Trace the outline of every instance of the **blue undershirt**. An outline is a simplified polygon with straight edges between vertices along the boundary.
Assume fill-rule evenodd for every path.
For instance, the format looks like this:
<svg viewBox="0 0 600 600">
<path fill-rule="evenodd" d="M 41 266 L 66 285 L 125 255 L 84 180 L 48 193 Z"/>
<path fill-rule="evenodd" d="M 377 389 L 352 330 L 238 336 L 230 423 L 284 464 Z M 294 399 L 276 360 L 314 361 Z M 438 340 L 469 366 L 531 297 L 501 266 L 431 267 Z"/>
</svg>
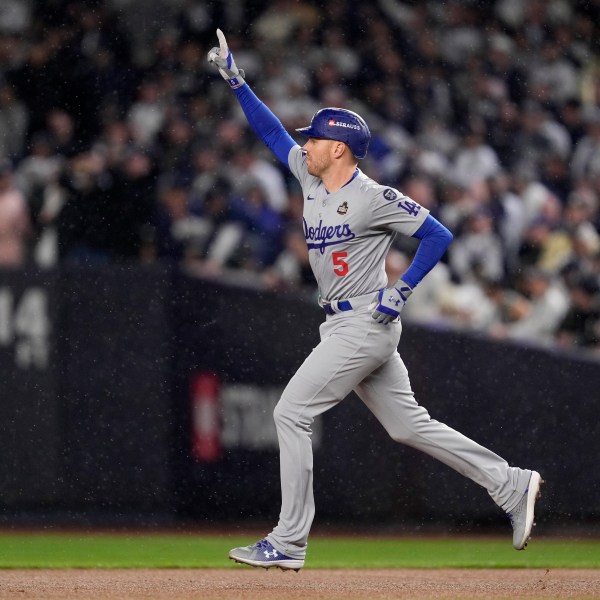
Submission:
<svg viewBox="0 0 600 600">
<path fill-rule="evenodd" d="M 273 113 L 254 93 L 246 83 L 234 91 L 251 127 L 264 143 L 287 168 L 289 168 L 288 158 L 290 150 L 297 144 L 287 132 L 280 121 Z M 432 216 L 428 215 L 426 219 L 420 227 L 413 235 L 420 243 L 411 264 L 401 279 L 413 289 L 437 263 L 445 252 L 453 237 L 450 231 Z"/>
<path fill-rule="evenodd" d="M 297 144 L 287 132 L 279 120 L 272 112 L 254 93 L 246 83 L 235 90 L 239 102 L 251 127 L 265 144 L 286 167 L 289 168 L 288 158 L 291 148 Z"/>
<path fill-rule="evenodd" d="M 453 238 L 452 233 L 436 219 L 432 216 L 428 215 L 424 222 L 416 232 L 411 236 L 421 240 L 413 259 L 409 267 L 402 277 L 400 278 L 413 289 L 423 278 L 437 263 L 443 255 Z"/>
</svg>

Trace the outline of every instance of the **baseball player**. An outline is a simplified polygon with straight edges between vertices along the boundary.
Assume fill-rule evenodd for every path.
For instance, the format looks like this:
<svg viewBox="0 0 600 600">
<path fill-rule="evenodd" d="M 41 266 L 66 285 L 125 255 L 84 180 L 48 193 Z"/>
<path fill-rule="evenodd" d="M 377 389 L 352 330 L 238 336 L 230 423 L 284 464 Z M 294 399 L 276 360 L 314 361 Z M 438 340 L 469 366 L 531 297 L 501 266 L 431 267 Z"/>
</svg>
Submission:
<svg viewBox="0 0 600 600">
<path fill-rule="evenodd" d="M 313 456 L 310 436 L 313 420 L 355 391 L 395 440 L 426 452 L 487 489 L 493 500 L 509 515 L 512 524 L 514 549 L 525 548 L 533 525 L 535 504 L 542 481 L 538 472 L 509 466 L 503 458 L 436 420 L 415 401 L 406 368 L 397 350 L 402 328 L 400 313 L 415 287 L 440 259 L 452 239 L 452 234 L 423 207 L 394 188 L 378 184 L 359 170 L 357 162 L 365 157 L 371 136 L 368 126 L 357 113 L 339 108 L 325 108 L 315 113 L 309 126 L 296 130 L 308 138 L 303 147 L 296 144 L 273 113 L 255 96 L 237 67 L 221 30 L 216 30 L 220 45 L 208 51 L 208 59 L 232 88 L 253 130 L 299 181 L 304 196 L 303 228 L 325 318 L 320 328 L 320 341 L 287 385 L 274 411 L 280 449 L 281 507 L 278 524 L 265 538 L 250 546 L 231 549 L 229 557 L 238 562 L 260 567 L 298 570 L 304 566 L 308 538 L 315 511 L 313 492 Z M 396 234 L 416 237 L 420 242 L 415 257 L 403 276 L 389 289 L 383 262 Z"/>
</svg>

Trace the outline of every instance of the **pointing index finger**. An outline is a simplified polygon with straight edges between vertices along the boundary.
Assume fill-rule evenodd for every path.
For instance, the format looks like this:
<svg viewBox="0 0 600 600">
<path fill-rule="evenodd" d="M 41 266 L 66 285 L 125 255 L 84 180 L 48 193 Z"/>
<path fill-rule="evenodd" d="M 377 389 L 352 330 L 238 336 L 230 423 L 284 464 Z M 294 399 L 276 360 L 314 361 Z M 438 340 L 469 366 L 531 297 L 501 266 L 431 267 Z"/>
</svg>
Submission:
<svg viewBox="0 0 600 600">
<path fill-rule="evenodd" d="M 228 46 L 225 37 L 223 33 L 220 29 L 216 29 L 218 30 L 216 31 L 220 46 L 220 53 L 221 57 L 226 57 L 228 52 Z"/>
</svg>

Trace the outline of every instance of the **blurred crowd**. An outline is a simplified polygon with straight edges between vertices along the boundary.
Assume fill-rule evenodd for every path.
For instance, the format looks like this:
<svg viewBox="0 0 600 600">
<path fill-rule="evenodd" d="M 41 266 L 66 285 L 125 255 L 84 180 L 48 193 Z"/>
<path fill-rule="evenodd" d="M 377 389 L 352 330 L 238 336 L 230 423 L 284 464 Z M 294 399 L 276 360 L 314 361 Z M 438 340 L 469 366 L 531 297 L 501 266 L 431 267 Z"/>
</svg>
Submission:
<svg viewBox="0 0 600 600">
<path fill-rule="evenodd" d="M 405 311 L 405 318 L 533 344 L 569 348 L 600 355 L 600 0 L 376 0 L 372 2 L 289 0 L 0 0 L 0 268 L 20 268 L 33 264 L 46 269 L 63 263 L 174 262 L 202 276 L 231 277 L 270 289 L 296 289 L 316 293 L 301 225 L 302 195 L 297 183 L 251 133 L 233 93 L 204 59 L 221 27 L 250 85 L 290 131 L 308 124 L 314 112 L 325 105 L 354 109 L 365 118 L 373 134 L 370 151 L 359 167 L 378 181 L 396 187 L 426 207 L 456 235 L 446 257 L 419 286 Z M 397 239 L 387 261 L 392 280 L 405 269 L 416 248 L 412 239 Z"/>
</svg>

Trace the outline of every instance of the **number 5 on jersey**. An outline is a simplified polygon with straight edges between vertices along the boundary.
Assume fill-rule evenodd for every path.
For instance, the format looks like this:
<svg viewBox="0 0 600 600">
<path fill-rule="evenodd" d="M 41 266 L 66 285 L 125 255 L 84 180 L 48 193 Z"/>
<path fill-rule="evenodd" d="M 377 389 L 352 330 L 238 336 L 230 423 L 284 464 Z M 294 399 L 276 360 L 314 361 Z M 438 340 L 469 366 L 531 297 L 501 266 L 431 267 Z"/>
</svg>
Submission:
<svg viewBox="0 0 600 600">
<path fill-rule="evenodd" d="M 337 275 L 341 277 L 347 275 L 349 271 L 349 266 L 345 259 L 347 258 L 349 252 L 332 252 L 332 258 L 334 266 L 334 271 Z"/>
</svg>

